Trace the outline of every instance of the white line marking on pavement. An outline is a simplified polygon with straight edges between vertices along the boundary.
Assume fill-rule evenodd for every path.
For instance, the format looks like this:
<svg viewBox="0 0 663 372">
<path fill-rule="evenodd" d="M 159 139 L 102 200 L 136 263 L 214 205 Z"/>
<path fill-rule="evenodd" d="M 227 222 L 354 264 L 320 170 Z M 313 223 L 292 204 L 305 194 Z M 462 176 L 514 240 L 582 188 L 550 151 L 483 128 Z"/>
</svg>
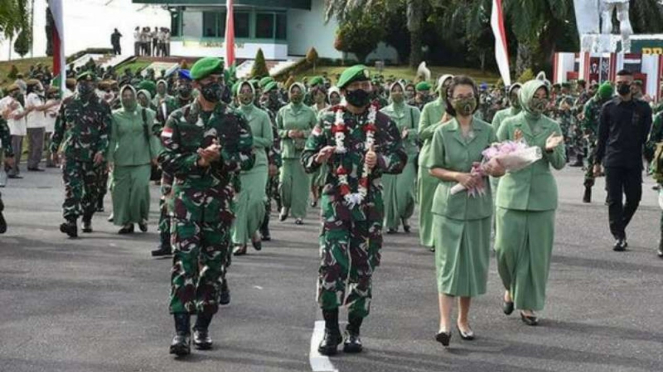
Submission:
<svg viewBox="0 0 663 372">
<path fill-rule="evenodd" d="M 259 290 L 263 290 L 263 287 L 259 286 L 256 285 L 256 286 L 253 287 Z"/>
<path fill-rule="evenodd" d="M 320 354 L 317 349 L 319 344 L 322 340 L 324 333 L 325 321 L 316 321 L 315 324 L 313 334 L 311 340 L 310 352 L 309 357 L 310 364 L 313 372 L 339 372 L 333 365 L 328 357 Z"/>
</svg>

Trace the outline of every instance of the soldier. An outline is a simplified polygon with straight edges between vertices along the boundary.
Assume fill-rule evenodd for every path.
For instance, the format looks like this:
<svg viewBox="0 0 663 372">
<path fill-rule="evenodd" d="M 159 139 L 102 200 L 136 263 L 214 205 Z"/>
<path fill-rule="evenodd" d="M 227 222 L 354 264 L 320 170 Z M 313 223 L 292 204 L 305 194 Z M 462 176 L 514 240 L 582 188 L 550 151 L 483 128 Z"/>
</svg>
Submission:
<svg viewBox="0 0 663 372">
<path fill-rule="evenodd" d="M 337 84 L 347 101 L 347 106 L 335 106 L 322 116 L 308 140 L 301 161 L 308 173 L 314 172 L 325 162 L 329 168 L 321 200 L 322 231 L 320 241 L 321 264 L 319 269 L 318 292 L 317 298 L 325 320 L 325 335 L 317 351 L 324 355 L 335 355 L 339 344 L 344 342 L 344 352 L 361 352 L 360 327 L 364 318 L 369 314 L 371 299 L 371 281 L 372 273 L 380 263 L 384 212 L 380 178 L 382 174 L 397 174 L 402 171 L 407 161 L 398 127 L 384 114 L 379 112 L 376 106 L 370 104 L 370 94 L 372 87 L 366 66 L 358 65 L 345 70 Z M 338 323 L 338 308 L 344 305 L 349 306 L 349 323 L 343 342 Z"/>
<path fill-rule="evenodd" d="M 567 163 L 569 160 L 570 154 L 573 143 L 570 139 L 572 135 L 572 129 L 574 125 L 574 120 L 575 118 L 572 111 L 573 99 L 571 96 L 565 96 L 560 102 L 558 106 L 557 119 L 564 138 L 565 154 Z"/>
<path fill-rule="evenodd" d="M 430 91 L 432 87 L 430 83 L 424 81 L 416 84 L 416 95 L 412 103 L 407 103 L 416 107 L 422 112 L 424 106 L 431 101 L 430 96 Z"/>
<path fill-rule="evenodd" d="M 595 176 L 592 167 L 594 163 L 594 158 L 596 147 L 599 121 L 599 117 L 603 104 L 607 102 L 614 95 L 614 88 L 608 81 L 600 86 L 596 95 L 585 104 L 584 111 L 584 119 L 581 124 L 585 139 L 585 155 L 587 162 L 584 185 L 585 189 L 583 200 L 584 203 L 591 203 L 592 188 L 595 182 Z"/>
<path fill-rule="evenodd" d="M 655 116 L 645 149 L 645 156 L 651 164 L 651 170 L 652 176 L 659 186 L 663 184 L 663 113 L 660 113 L 655 115 Z M 663 213 L 662 211 L 659 226 L 660 238 L 658 244 L 657 256 L 663 260 Z"/>
<path fill-rule="evenodd" d="M 99 192 L 99 180 L 109 143 L 109 132 L 111 127 L 112 119 L 110 107 L 95 94 L 96 82 L 96 75 L 91 72 L 84 72 L 77 77 L 77 86 L 78 94 L 67 103 L 63 104 L 56 122 L 50 149 L 56 164 L 59 157 L 58 150 L 62 144 L 61 153 L 64 157 L 63 176 L 65 187 L 65 200 L 63 206 L 63 215 L 65 222 L 60 225 L 60 231 L 71 237 L 77 237 L 77 218 L 82 215 L 83 224 L 82 231 L 87 234 L 92 232 L 91 220 L 96 209 Z"/>
<path fill-rule="evenodd" d="M 190 354 L 190 314 L 197 314 L 193 337 L 194 346 L 199 349 L 209 349 L 213 345 L 208 333 L 208 328 L 213 316 L 218 310 L 219 288 L 224 279 L 229 256 L 230 238 L 230 228 L 234 217 L 230 206 L 235 193 L 235 186 L 232 181 L 240 170 L 250 170 L 255 160 L 252 150 L 252 140 L 250 128 L 243 116 L 220 101 L 223 90 L 223 60 L 207 56 L 201 59 L 192 66 L 191 75 L 195 86 L 201 93 L 193 103 L 173 113 L 169 118 L 161 135 L 164 148 L 159 158 L 163 171 L 174 176 L 172 196 L 167 202 L 171 220 L 171 242 L 174 253 L 171 281 L 170 313 L 174 315 L 176 334 L 170 346 L 170 353 L 180 356 Z"/>
</svg>

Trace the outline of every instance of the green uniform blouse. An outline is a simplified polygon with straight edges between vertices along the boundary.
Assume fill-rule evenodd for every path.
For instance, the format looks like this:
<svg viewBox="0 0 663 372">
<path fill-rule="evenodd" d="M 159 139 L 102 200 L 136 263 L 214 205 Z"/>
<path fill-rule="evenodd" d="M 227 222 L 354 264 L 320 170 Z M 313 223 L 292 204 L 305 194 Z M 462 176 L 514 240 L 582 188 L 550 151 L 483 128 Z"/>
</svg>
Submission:
<svg viewBox="0 0 663 372">
<path fill-rule="evenodd" d="M 115 164 L 115 166 L 128 166 L 145 165 L 150 163 L 151 159 L 156 159 L 160 151 L 160 145 L 157 137 L 153 135 L 151 128 L 155 120 L 155 112 L 146 108 L 146 123 L 148 127 L 149 139 L 149 146 L 145 133 L 145 125 L 142 115 L 143 108 L 139 107 L 132 111 L 127 111 L 123 108 L 113 111 L 112 116 L 112 125 L 108 158 L 108 161 Z"/>
<path fill-rule="evenodd" d="M 314 110 L 303 104 L 294 104 L 290 103 L 280 109 L 276 117 L 277 126 L 279 137 L 283 140 L 281 141 L 282 159 L 292 159 L 299 158 L 305 146 L 306 141 L 317 122 L 317 116 Z M 289 130 L 299 130 L 304 132 L 303 138 L 292 139 L 288 135 Z"/>
<path fill-rule="evenodd" d="M 381 111 L 390 117 L 396 124 L 401 134 L 405 128 L 408 130 L 408 136 L 403 141 L 404 147 L 409 159 L 414 160 L 419 150 L 417 145 L 418 135 L 418 122 L 419 124 L 421 114 L 418 108 L 402 103 L 401 104 L 394 103 L 382 109 Z"/>
</svg>

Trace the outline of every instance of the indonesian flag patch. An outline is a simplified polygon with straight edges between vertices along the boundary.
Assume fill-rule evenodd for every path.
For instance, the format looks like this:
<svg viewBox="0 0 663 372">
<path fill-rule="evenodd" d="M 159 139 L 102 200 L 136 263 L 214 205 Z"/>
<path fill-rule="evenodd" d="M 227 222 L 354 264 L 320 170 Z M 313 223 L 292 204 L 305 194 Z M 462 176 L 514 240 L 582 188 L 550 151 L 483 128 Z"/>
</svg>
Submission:
<svg viewBox="0 0 663 372">
<path fill-rule="evenodd" d="M 163 138 L 172 138 L 173 133 L 173 129 L 169 127 L 165 127 L 162 131 L 161 136 Z"/>
<path fill-rule="evenodd" d="M 322 130 L 320 126 L 316 125 L 313 130 L 312 133 L 313 136 L 320 136 L 322 134 Z"/>
</svg>

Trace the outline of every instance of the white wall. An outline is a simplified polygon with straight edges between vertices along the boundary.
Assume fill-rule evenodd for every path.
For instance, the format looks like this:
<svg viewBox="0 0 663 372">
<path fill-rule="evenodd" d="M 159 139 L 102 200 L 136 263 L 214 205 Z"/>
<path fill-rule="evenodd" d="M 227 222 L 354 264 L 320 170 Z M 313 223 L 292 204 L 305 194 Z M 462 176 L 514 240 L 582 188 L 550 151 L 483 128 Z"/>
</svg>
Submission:
<svg viewBox="0 0 663 372">
<path fill-rule="evenodd" d="M 284 44 L 243 43 L 237 45 L 235 53 L 237 58 L 242 59 L 254 59 L 259 48 L 263 50 L 264 55 L 267 60 L 286 60 L 288 56 L 288 46 Z M 171 54 L 183 56 L 225 56 L 225 44 L 209 47 L 202 43 L 195 41 L 171 41 Z"/>
<path fill-rule="evenodd" d="M 290 55 L 305 55 L 308 51 L 310 47 L 314 47 L 321 58 L 332 58 L 337 59 L 342 57 L 342 53 L 338 51 L 334 48 L 335 33 L 337 28 L 337 23 L 335 19 L 330 20 L 326 25 L 324 22 L 324 0 L 312 0 L 312 7 L 311 11 L 306 10 L 292 9 L 288 10 L 287 16 L 288 20 L 287 34 Z"/>
<path fill-rule="evenodd" d="M 199 38 L 203 36 L 203 12 L 183 11 L 183 35 L 186 37 L 194 37 Z M 171 54 L 173 53 L 171 49 Z"/>
</svg>

